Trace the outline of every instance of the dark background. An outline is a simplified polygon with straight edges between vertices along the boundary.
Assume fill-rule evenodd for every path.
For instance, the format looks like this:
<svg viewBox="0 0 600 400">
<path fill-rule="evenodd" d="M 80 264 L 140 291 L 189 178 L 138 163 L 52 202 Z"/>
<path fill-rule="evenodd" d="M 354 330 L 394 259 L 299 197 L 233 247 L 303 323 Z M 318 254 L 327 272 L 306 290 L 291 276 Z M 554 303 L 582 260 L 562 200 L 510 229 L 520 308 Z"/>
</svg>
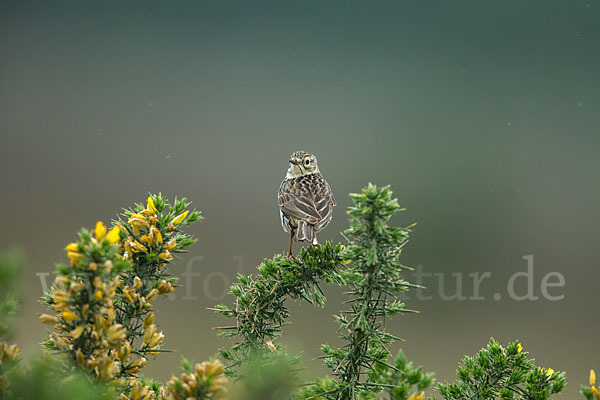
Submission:
<svg viewBox="0 0 600 400">
<path fill-rule="evenodd" d="M 388 329 L 407 340 L 401 345 L 410 359 L 437 373 L 438 380 L 454 379 L 456 365 L 464 354 L 473 354 L 493 336 L 504 343 L 518 338 L 542 366 L 567 371 L 569 384 L 563 398 L 576 398 L 590 368 L 600 368 L 598 301 L 598 238 L 600 187 L 597 176 L 600 117 L 600 1 L 304 1 L 300 2 L 134 1 L 2 1 L 0 7 L 0 198 L 2 209 L 1 247 L 21 246 L 28 255 L 23 287 L 24 303 L 18 322 L 18 342 L 27 356 L 36 352 L 45 330 L 37 321 L 41 284 L 37 273 L 53 272 L 55 262 L 65 260 L 63 248 L 82 226 L 92 227 L 98 218 L 108 222 L 121 208 L 146 198 L 148 191 L 191 198 L 207 219 L 190 230 L 200 241 L 173 269 L 178 276 L 188 268 L 199 274 L 177 291 L 175 299 L 157 302 L 157 320 L 167 337 L 165 346 L 181 352 L 162 355 L 145 370 L 147 375 L 166 381 L 176 371 L 181 353 L 198 361 L 214 355 L 219 346 L 229 346 L 212 328 L 226 323 L 205 309 L 219 302 L 231 302 L 225 291 L 238 271 L 252 273 L 257 262 L 285 249 L 288 237 L 280 229 L 275 195 L 292 151 L 305 150 L 315 154 L 338 200 L 333 222 L 319 237 L 339 241 L 347 222 L 344 210 L 350 203 L 347 193 L 357 191 L 369 182 L 391 184 L 406 212 L 394 218 L 393 224 L 419 223 L 405 252 L 405 262 L 430 273 L 444 273 L 446 294 L 457 292 L 452 273 L 462 273 L 464 294 L 473 295 L 470 273 L 492 272 L 479 291 L 486 301 L 441 299 L 439 278 L 423 280 L 433 300 L 407 299 L 408 306 L 423 313 L 395 318 Z M 342 294 L 329 286 L 326 310 L 292 304 L 292 323 L 281 341 L 303 351 L 307 377 L 327 373 L 317 357 L 320 342 L 336 343 L 336 325 L 331 315 L 341 309 Z M 509 276 L 527 269 L 526 255 L 534 255 L 534 288 L 538 301 L 515 301 L 506 294 Z M 566 296 L 560 302 L 542 299 L 539 285 L 548 272 L 561 272 L 566 286 L 549 288 L 550 294 Z M 526 292 L 525 278 L 517 280 L 517 294 Z"/>
</svg>

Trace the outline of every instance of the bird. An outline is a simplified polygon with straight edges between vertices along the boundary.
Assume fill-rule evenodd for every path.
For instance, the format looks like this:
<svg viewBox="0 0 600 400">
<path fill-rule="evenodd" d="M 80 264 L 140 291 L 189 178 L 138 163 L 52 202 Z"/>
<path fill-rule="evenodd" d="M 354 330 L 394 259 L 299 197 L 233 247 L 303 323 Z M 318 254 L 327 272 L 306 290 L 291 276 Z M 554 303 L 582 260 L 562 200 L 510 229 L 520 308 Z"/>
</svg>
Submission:
<svg viewBox="0 0 600 400">
<path fill-rule="evenodd" d="M 286 175 L 280 186 L 278 193 L 278 201 L 281 223 L 284 231 L 290 233 L 290 244 L 288 258 L 293 258 L 292 251 L 293 241 L 310 243 L 314 246 L 318 244 L 316 233 L 325 228 L 331 221 L 333 214 L 333 207 L 337 205 L 329 184 L 324 178 L 319 169 L 316 156 L 304 151 L 296 151 L 291 155 Z"/>
</svg>

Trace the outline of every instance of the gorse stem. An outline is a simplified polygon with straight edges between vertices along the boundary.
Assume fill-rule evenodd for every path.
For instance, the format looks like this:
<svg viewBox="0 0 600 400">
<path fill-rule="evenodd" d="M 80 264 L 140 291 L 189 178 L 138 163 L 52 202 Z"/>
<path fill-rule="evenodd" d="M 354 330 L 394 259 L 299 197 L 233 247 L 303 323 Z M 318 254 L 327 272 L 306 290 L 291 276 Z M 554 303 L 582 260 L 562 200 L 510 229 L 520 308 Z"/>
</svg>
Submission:
<svg viewBox="0 0 600 400">
<path fill-rule="evenodd" d="M 390 354 L 388 346 L 397 338 L 385 330 L 385 323 L 389 316 L 401 313 L 414 311 L 406 309 L 403 303 L 396 298 L 399 293 L 413 287 L 420 287 L 402 279 L 401 270 L 409 268 L 402 265 L 398 259 L 403 246 L 407 241 L 410 229 L 389 227 L 387 224 L 392 215 L 400 209 L 396 200 L 391 197 L 392 193 L 389 187 L 380 187 L 370 184 L 361 193 L 350 195 L 355 205 L 348 211 L 350 228 L 344 232 L 349 244 L 344 254 L 345 258 L 352 260 L 352 266 L 339 273 L 340 280 L 350 287 L 349 310 L 337 316 L 340 335 L 346 344 L 341 347 L 333 347 L 323 344 L 322 349 L 326 355 L 326 364 L 337 378 L 333 388 L 329 387 L 327 393 L 320 393 L 321 398 L 345 400 L 355 399 L 361 391 L 376 393 L 389 386 L 378 381 L 372 373 L 378 365 L 386 365 Z"/>
<path fill-rule="evenodd" d="M 296 300 L 303 299 L 320 307 L 324 305 L 325 297 L 320 287 L 321 282 L 340 282 L 337 273 L 344 262 L 342 256 L 344 246 L 327 243 L 323 245 L 311 246 L 301 250 L 296 260 L 277 255 L 272 259 L 266 259 L 257 268 L 259 273 L 256 277 L 251 275 L 238 275 L 239 282 L 232 285 L 230 291 L 235 297 L 235 305 L 231 307 L 224 305 L 217 305 L 213 310 L 224 317 L 235 319 L 235 325 L 221 327 L 220 336 L 239 338 L 231 350 L 221 349 L 221 356 L 230 363 L 228 373 L 236 376 L 236 368 L 252 359 L 272 353 L 284 353 L 281 347 L 271 341 L 279 337 L 289 315 L 285 302 L 289 297 Z"/>
</svg>

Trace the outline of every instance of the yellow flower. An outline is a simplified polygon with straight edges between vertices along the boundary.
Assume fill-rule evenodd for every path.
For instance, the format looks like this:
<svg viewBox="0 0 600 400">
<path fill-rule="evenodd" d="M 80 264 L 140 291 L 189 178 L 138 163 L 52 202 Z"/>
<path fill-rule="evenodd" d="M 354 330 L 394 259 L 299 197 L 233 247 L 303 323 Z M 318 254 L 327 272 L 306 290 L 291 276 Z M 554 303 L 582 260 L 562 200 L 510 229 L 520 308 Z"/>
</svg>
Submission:
<svg viewBox="0 0 600 400">
<path fill-rule="evenodd" d="M 109 342 L 115 344 L 125 340 L 126 336 L 126 334 L 121 324 L 115 324 L 110 327 L 108 333 L 107 338 Z"/>
<path fill-rule="evenodd" d="M 168 260 L 172 260 L 173 258 L 172 254 L 167 250 L 164 252 L 159 254 L 158 257 L 160 259 Z"/>
<path fill-rule="evenodd" d="M 17 359 L 19 356 L 20 351 L 16 344 L 14 344 L 9 346 L 6 342 L 0 342 L 0 366 L 3 359 L 6 361 L 11 360 Z"/>
<path fill-rule="evenodd" d="M 82 326 L 78 326 L 78 327 L 74 329 L 70 332 L 70 336 L 75 339 L 77 339 L 82 335 L 84 327 Z"/>
<path fill-rule="evenodd" d="M 110 230 L 110 231 L 107 236 L 107 238 L 110 244 L 113 244 L 119 241 L 120 239 L 120 230 L 118 226 Z"/>
<path fill-rule="evenodd" d="M 156 325 L 150 325 L 146 330 L 143 337 L 145 343 L 148 343 L 153 336 L 156 332 L 157 329 Z"/>
<path fill-rule="evenodd" d="M 150 235 L 142 235 L 140 238 L 140 240 L 144 243 L 146 243 L 151 246 L 152 244 L 153 239 L 152 238 Z"/>
<path fill-rule="evenodd" d="M 422 392 L 418 394 L 416 393 L 412 394 L 407 400 L 423 400 L 424 396 L 424 392 Z"/>
<path fill-rule="evenodd" d="M 147 207 L 145 211 L 147 211 L 149 215 L 155 215 L 157 212 L 154 202 L 151 196 L 149 196 L 147 200 Z"/>
<path fill-rule="evenodd" d="M 175 248 L 177 244 L 175 237 L 165 244 L 165 249 L 167 250 L 171 250 Z"/>
<path fill-rule="evenodd" d="M 137 276 L 135 276 L 133 282 L 133 289 L 137 291 L 138 289 L 142 287 L 142 283 L 141 279 Z"/>
<path fill-rule="evenodd" d="M 144 323 L 144 328 L 148 328 L 149 326 L 153 324 L 154 320 L 154 313 L 152 312 L 145 318 Z"/>
<path fill-rule="evenodd" d="M 84 256 L 83 254 L 78 252 L 68 251 L 67 253 L 67 257 L 72 260 L 75 261 L 77 261 L 83 258 Z"/>
<path fill-rule="evenodd" d="M 552 368 L 548 368 L 546 371 L 546 375 L 549 376 L 551 376 L 554 372 L 554 371 Z"/>
<path fill-rule="evenodd" d="M 600 392 L 593 386 L 591 386 L 591 389 L 594 396 L 597 400 L 600 400 Z"/>
<path fill-rule="evenodd" d="M 150 302 L 154 300 L 157 295 L 159 294 L 159 290 L 158 290 L 155 288 L 154 287 L 146 296 L 146 301 Z"/>
<path fill-rule="evenodd" d="M 139 372 L 139 369 L 144 368 L 147 362 L 147 359 L 144 357 L 142 357 L 140 358 L 129 365 L 127 369 L 137 369 Z M 129 371 L 131 373 L 135 373 L 130 371 Z"/>
<path fill-rule="evenodd" d="M 140 381 L 136 381 L 133 385 L 131 391 L 131 399 L 134 400 L 145 400 L 152 399 L 150 392 L 149 392 L 147 387 L 141 382 Z M 129 396 L 125 398 L 129 399 Z"/>
<path fill-rule="evenodd" d="M 522 345 L 519 343 L 518 346 L 518 353 L 520 353 L 523 349 Z"/>
<path fill-rule="evenodd" d="M 150 235 L 152 235 L 153 239 L 154 242 L 157 243 L 161 244 L 163 241 L 162 235 L 161 234 L 159 230 L 154 226 L 153 225 L 150 229 Z"/>
<path fill-rule="evenodd" d="M 173 219 L 171 222 L 173 225 L 177 225 L 181 223 L 187 216 L 189 212 L 190 211 L 185 211 Z"/>
<path fill-rule="evenodd" d="M 125 361 L 129 359 L 131 351 L 131 346 L 129 342 L 125 341 L 125 343 L 120 347 L 118 351 L 118 355 L 120 360 Z"/>
<path fill-rule="evenodd" d="M 101 300 L 103 296 L 103 294 L 102 290 L 99 290 L 99 289 L 95 292 L 94 299 L 97 301 Z"/>
<path fill-rule="evenodd" d="M 147 226 L 147 222 L 146 218 L 143 214 L 139 213 L 133 213 L 128 220 L 128 222 L 132 227 L 136 236 L 140 234 L 140 229 L 141 227 L 145 227 Z"/>
<path fill-rule="evenodd" d="M 101 277 L 96 276 L 95 278 L 94 276 L 93 284 L 94 288 L 103 290 L 105 289 L 105 285 L 104 284 L 100 278 Z"/>
<path fill-rule="evenodd" d="M 160 332 L 152 336 L 151 340 L 149 341 L 148 346 L 149 348 L 154 349 L 160 344 L 162 343 L 164 339 L 164 335 L 163 332 Z"/>
<path fill-rule="evenodd" d="M 145 246 L 136 240 L 130 240 L 128 243 L 129 246 L 132 252 L 135 253 L 142 252 L 147 250 Z"/>
<path fill-rule="evenodd" d="M 71 243 L 70 243 L 64 248 L 68 251 L 73 252 L 77 252 L 79 251 L 79 247 L 78 243 L 73 242 Z"/>
<path fill-rule="evenodd" d="M 160 294 L 166 294 L 170 293 L 174 291 L 174 289 L 171 283 L 170 282 L 166 282 L 166 280 L 162 280 L 160 286 L 159 284 L 158 290 Z"/>
<path fill-rule="evenodd" d="M 48 314 L 41 314 L 39 318 L 42 323 L 47 324 L 53 324 L 57 322 L 57 321 L 56 317 Z"/>
<path fill-rule="evenodd" d="M 345 265 L 349 264 L 352 260 L 348 259 L 350 260 L 343 260 L 341 263 Z"/>
<path fill-rule="evenodd" d="M 79 319 L 79 318 L 75 313 L 68 311 L 64 311 L 63 313 L 62 311 L 62 316 L 65 320 L 69 321 L 73 321 Z"/>
<path fill-rule="evenodd" d="M 596 375 L 594 370 L 590 370 L 589 378 L 589 382 L 591 386 L 595 385 L 596 381 Z"/>
<path fill-rule="evenodd" d="M 104 225 L 102 221 L 98 221 L 96 224 L 94 231 L 95 236 L 98 241 L 100 241 L 105 237 L 107 230 L 106 226 Z"/>
<path fill-rule="evenodd" d="M 55 291 L 53 295 L 53 301 L 56 303 L 66 302 L 69 300 L 69 296 L 68 295 L 64 290 L 59 289 Z"/>
<path fill-rule="evenodd" d="M 132 295 L 131 290 L 127 285 L 123 290 L 123 294 L 126 300 L 131 304 L 135 303 Z"/>
<path fill-rule="evenodd" d="M 70 283 L 70 279 L 67 277 L 63 275 L 58 275 L 55 279 L 54 283 L 58 286 L 67 287 Z"/>
</svg>

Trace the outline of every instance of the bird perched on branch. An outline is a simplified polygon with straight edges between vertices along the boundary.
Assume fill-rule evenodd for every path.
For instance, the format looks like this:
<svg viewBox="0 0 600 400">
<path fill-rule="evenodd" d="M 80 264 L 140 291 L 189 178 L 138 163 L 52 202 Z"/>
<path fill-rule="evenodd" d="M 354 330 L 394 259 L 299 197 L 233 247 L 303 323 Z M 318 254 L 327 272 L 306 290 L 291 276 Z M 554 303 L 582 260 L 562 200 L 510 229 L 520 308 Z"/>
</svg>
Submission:
<svg viewBox="0 0 600 400">
<path fill-rule="evenodd" d="M 316 233 L 325 228 L 332 219 L 333 208 L 336 204 L 331 188 L 320 172 L 315 155 L 302 151 L 297 151 L 291 155 L 286 176 L 279 188 L 278 201 L 282 226 L 285 232 L 290 232 L 290 248 L 287 257 L 292 257 L 292 249 L 293 241 L 310 243 L 314 245 L 318 244 Z"/>
</svg>

